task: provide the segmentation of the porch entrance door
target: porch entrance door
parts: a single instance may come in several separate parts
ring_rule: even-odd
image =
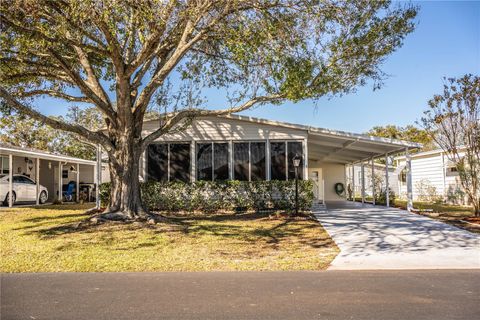
[[[313,182],[314,196],[316,202],[321,202],[322,204],[324,200],[323,197],[323,179],[322,168],[318,168],[318,169],[313,170],[309,176],[310,180],[314,181]]]

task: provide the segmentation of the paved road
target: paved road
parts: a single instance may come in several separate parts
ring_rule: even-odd
[[[327,210],[318,210],[315,215],[337,244],[341,251],[329,268],[336,270],[408,269],[465,269],[480,268],[480,236],[433,219],[408,212],[404,210],[379,206],[365,205],[344,201],[327,202]]]
[[[301,272],[222,272],[200,273],[76,273],[38,274],[3,274],[1,280],[1,319],[66,319],[70,320],[83,319],[136,319],[140,320],[163,319],[277,319],[309,319],[400,319],[422,320],[463,319],[468,320],[477,319],[480,312],[480,270],[450,270],[424,271],[347,271]]]

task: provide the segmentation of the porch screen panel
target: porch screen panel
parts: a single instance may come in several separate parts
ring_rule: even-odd
[[[233,154],[234,158],[234,180],[247,181],[249,180],[249,143],[233,143],[234,150]]]
[[[293,158],[297,155],[301,157],[300,166],[299,164],[298,173],[298,177],[299,179],[303,179],[303,150],[302,143],[300,142],[288,142],[288,179],[291,180],[295,179],[295,169],[293,165]]]
[[[286,146],[285,142],[270,142],[271,152],[271,180],[286,180]]]
[[[170,144],[170,181],[177,181],[190,182],[190,144],[182,143],[184,144]]]
[[[250,149],[251,160],[250,158],[251,166],[251,181],[260,180],[266,180],[266,154],[265,156],[266,148],[264,142],[252,142],[250,145],[251,151]]]
[[[168,181],[168,144],[150,144],[147,149],[147,176],[149,181]]]
[[[196,165],[197,169],[197,180],[203,180],[212,181],[212,143],[198,143],[196,152],[197,156],[197,161]]]
[[[228,143],[214,143],[214,172],[213,180],[229,180],[229,170],[228,161],[229,160],[228,153]]]

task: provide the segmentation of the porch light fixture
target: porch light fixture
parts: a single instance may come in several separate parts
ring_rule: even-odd
[[[300,165],[301,159],[302,159],[300,155],[296,154],[293,158],[292,160],[295,171],[295,215],[298,215],[298,169]]]

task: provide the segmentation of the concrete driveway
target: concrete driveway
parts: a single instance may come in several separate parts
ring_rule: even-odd
[[[340,270],[385,269],[453,269],[480,268],[480,235],[472,233],[429,218],[398,209],[343,201],[326,203],[326,209],[315,210],[315,215],[337,244],[341,251],[332,263],[329,269]]]

